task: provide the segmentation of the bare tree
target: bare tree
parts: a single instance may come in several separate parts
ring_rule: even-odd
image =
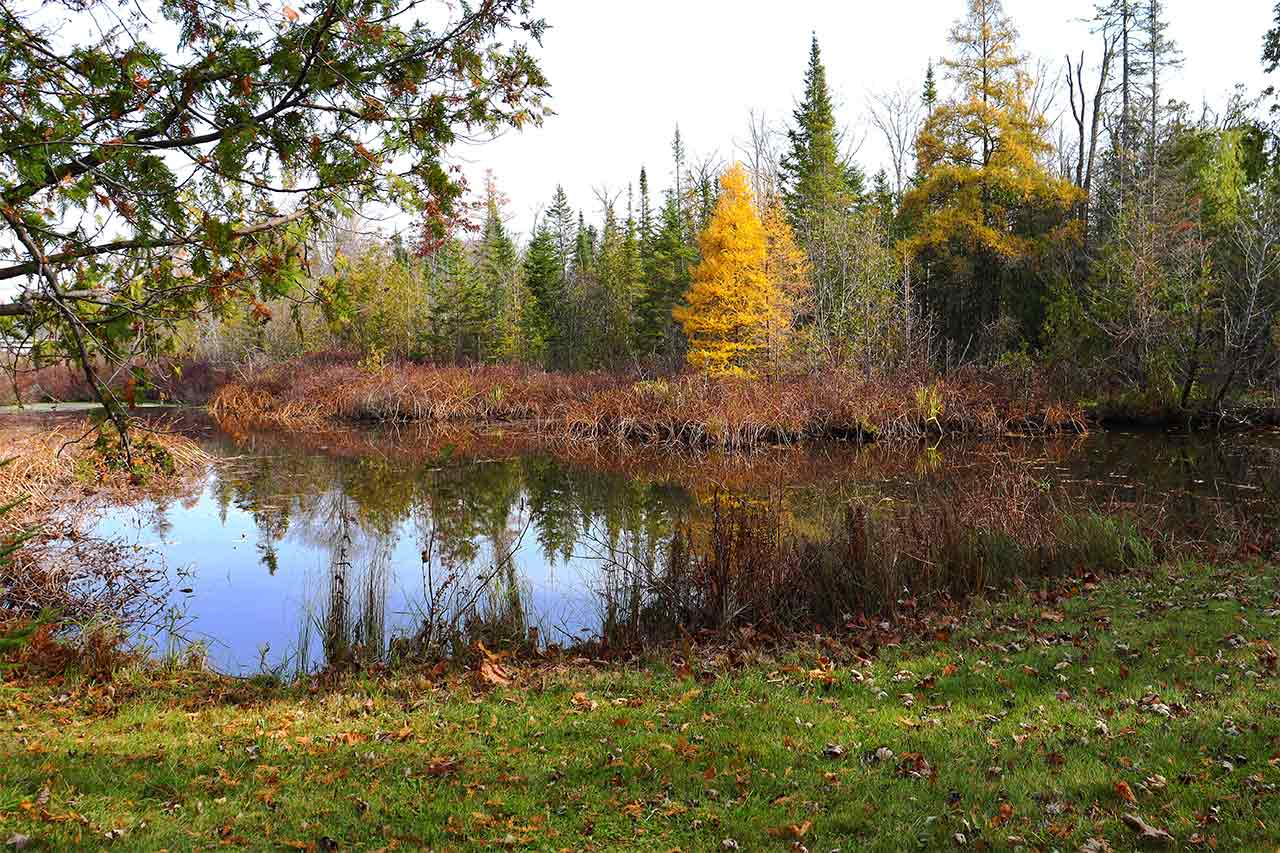
[[[1085,199],[1080,210],[1080,217],[1084,225],[1086,249],[1088,245],[1088,223],[1101,119],[1104,113],[1104,101],[1109,93],[1111,66],[1121,34],[1105,26],[1101,31],[1102,51],[1098,80],[1093,92],[1091,107],[1087,102],[1084,75],[1085,55],[1083,51],[1074,65],[1069,54],[1066,58],[1066,80],[1072,115],[1077,131],[1074,183],[1085,192]]]
[[[916,140],[923,116],[924,106],[917,93],[902,84],[893,89],[870,95],[868,99],[868,110],[871,124],[883,137],[888,149],[894,178],[894,192],[900,196],[911,175]]]
[[[753,110],[749,113],[747,139],[735,141],[735,148],[744,159],[751,177],[753,192],[763,209],[767,200],[778,195],[781,190],[781,161],[780,142],[785,138],[782,129],[768,120],[767,112]]]
[[[1254,373],[1247,380],[1267,374],[1276,375],[1280,357],[1268,340],[1280,321],[1280,216],[1280,194],[1275,186],[1269,184],[1249,189],[1241,197],[1240,214],[1230,239],[1241,257],[1238,275],[1228,277],[1222,312],[1223,333],[1223,375],[1214,399],[1218,406],[1242,373]]]

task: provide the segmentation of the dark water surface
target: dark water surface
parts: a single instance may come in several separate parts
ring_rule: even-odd
[[[514,619],[537,630],[538,642],[565,644],[597,632],[618,587],[642,567],[650,573],[666,559],[674,531],[702,523],[718,500],[756,501],[776,508],[799,530],[822,531],[851,504],[889,508],[955,499],[954,483],[980,485],[1015,474],[1104,512],[1120,507],[1193,522],[1224,508],[1266,508],[1280,499],[1280,433],[1185,437],[1150,433],[1097,433],[1081,437],[974,444],[943,439],[936,447],[825,446],[773,451],[739,459],[640,452],[546,451],[490,435],[479,447],[371,433],[332,439],[268,434],[233,437],[213,430],[202,442],[220,462],[184,499],[110,510],[96,522],[96,533],[132,542],[166,565],[172,584],[166,619],[144,629],[160,654],[202,643],[212,664],[225,672],[250,673],[264,666],[294,673],[355,653],[379,653],[467,610],[470,621]]]

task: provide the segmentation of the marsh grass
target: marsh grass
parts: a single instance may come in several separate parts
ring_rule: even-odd
[[[220,422],[233,428],[265,427],[318,430],[342,421],[421,422],[440,424],[520,423],[571,440],[739,450],[823,438],[859,440],[913,439],[946,433],[993,435],[1083,431],[1083,413],[1051,395],[1044,383],[990,372],[957,372],[944,381],[924,375],[903,374],[870,379],[842,371],[774,380],[713,379],[692,373],[653,381],[606,374],[554,374],[515,366],[437,367],[405,363],[365,371],[348,356],[313,356],[279,365],[223,387],[210,402],[210,410]]]
[[[613,631],[641,644],[667,641],[680,630],[722,632],[742,627],[783,631],[838,630],[853,620],[895,618],[919,608],[947,609],[975,594],[1074,574],[1122,572],[1154,564],[1169,546],[1163,530],[1138,521],[1142,514],[1131,509],[1107,514],[1079,505],[1064,493],[1051,493],[1022,467],[1011,464],[985,478],[957,483],[943,482],[913,501],[851,501],[839,517],[822,530],[796,528],[778,501],[748,503],[716,493],[708,524],[686,524],[673,538],[662,566],[629,571],[633,582],[617,591],[638,600],[612,602],[607,612],[633,614],[634,624]]]

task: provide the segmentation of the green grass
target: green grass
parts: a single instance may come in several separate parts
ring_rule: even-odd
[[[882,850],[955,848],[1075,850],[1093,838],[1133,850],[1139,837],[1121,818],[1128,812],[1171,834],[1180,848],[1272,851],[1280,842],[1280,681],[1266,643],[1280,629],[1280,568],[1181,566],[1092,584],[1064,600],[1019,599],[976,605],[950,636],[884,646],[868,660],[853,648],[820,641],[769,659],[757,651],[703,650],[693,669],[713,677],[682,678],[665,662],[611,668],[569,663],[511,668],[516,685],[478,692],[467,674],[431,681],[420,673],[285,688],[155,669],[121,672],[110,685],[11,680],[0,692],[0,842],[16,832],[47,848],[191,849],[229,844],[264,849],[468,848],[702,850],[739,849]]]

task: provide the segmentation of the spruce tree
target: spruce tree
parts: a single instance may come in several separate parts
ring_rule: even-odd
[[[486,291],[462,243],[452,237],[427,258],[428,269],[427,290],[430,310],[426,340],[434,361],[462,362],[481,358],[489,311]]]
[[[566,193],[561,185],[557,185],[551,204],[546,213],[546,218],[556,237],[557,249],[562,265],[562,274],[567,275],[577,237],[576,219]]]
[[[650,250],[654,234],[653,212],[652,212],[647,174],[645,169],[642,165],[639,175],[639,187],[637,236],[641,249],[642,256],[646,256]]]
[[[666,358],[678,354],[680,343],[679,332],[672,319],[671,312],[689,285],[689,270],[698,257],[686,239],[686,229],[677,195],[670,191],[660,211],[649,264],[637,309],[639,317],[638,351],[645,356]]]
[[[491,177],[486,188],[486,214],[481,241],[478,246],[478,276],[485,293],[488,315],[482,357],[491,361],[508,359],[516,354],[518,314],[520,308],[518,273],[519,266],[515,245],[507,233],[501,211],[503,201]]]
[[[818,41],[815,34],[812,38],[808,65],[804,82],[804,95],[793,114],[794,126],[788,130],[789,151],[782,160],[783,192],[784,203],[794,226],[803,233],[807,233],[813,220],[828,211],[845,209],[850,206],[861,179],[859,170],[842,161],[834,112]]]
[[[533,236],[526,250],[523,265],[524,288],[528,298],[520,317],[521,349],[525,359],[546,366],[552,353],[558,346],[556,319],[559,315],[558,307],[563,297],[562,263],[557,244],[557,233],[550,223],[545,220],[535,227]]]

